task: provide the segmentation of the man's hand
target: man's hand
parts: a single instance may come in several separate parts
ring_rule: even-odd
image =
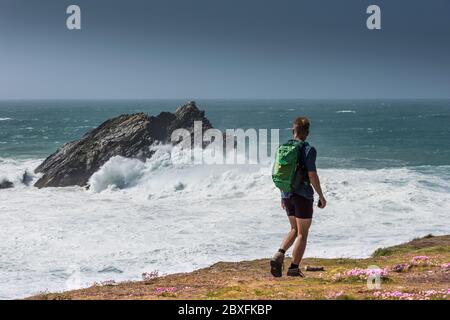
[[[281,205],[282,209],[284,209],[285,211],[286,207],[285,204],[282,198],[281,201]]]
[[[310,171],[312,172],[308,172],[309,179],[311,184],[314,188],[317,193],[318,193],[320,201],[320,205],[318,207],[322,209],[324,209],[326,206],[327,202],[324,196],[322,191],[319,177],[316,171]]]
[[[327,203],[326,199],[323,197],[322,196],[319,200],[319,204],[318,206],[319,208],[324,209],[326,207]]]

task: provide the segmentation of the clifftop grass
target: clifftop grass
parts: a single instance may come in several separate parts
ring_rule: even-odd
[[[450,299],[450,236],[434,236],[430,235],[398,246],[377,249],[369,259],[331,259],[309,258],[303,261],[302,266],[323,266],[325,271],[313,272],[304,271],[306,278],[294,278],[290,277],[274,278],[269,273],[269,260],[265,259],[233,263],[227,262],[220,262],[206,268],[187,273],[174,274],[160,277],[153,275],[145,281],[114,283],[92,286],[86,289],[57,293],[47,293],[34,296],[28,299],[446,299]],[[377,266],[382,269],[380,289],[369,289],[367,285],[367,276],[366,271],[369,266]],[[286,269],[291,261],[288,257],[285,262]]]

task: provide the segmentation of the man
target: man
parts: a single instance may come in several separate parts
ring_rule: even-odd
[[[319,197],[319,201],[318,205],[321,209],[325,208],[327,203],[323,194],[315,163],[317,154],[316,149],[308,144],[306,140],[309,134],[310,122],[306,117],[298,117],[293,124],[293,136],[295,140],[303,141],[303,145],[300,150],[300,163],[297,165],[303,170],[297,170],[297,174],[303,174],[306,181],[294,189],[293,192],[281,192],[281,206],[287,213],[291,228],[282,243],[279,249],[270,262],[272,275],[276,277],[281,277],[284,262],[285,252],[294,244],[292,256],[292,262],[287,272],[287,276],[296,276],[305,277],[300,269],[300,264],[306,248],[308,235],[312,220],[313,212],[314,193],[313,188],[317,193]]]

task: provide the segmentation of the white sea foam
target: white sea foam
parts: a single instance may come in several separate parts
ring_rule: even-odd
[[[91,190],[94,192],[100,192],[110,187],[122,189],[123,188],[130,187],[136,183],[138,179],[143,174],[144,164],[142,161],[135,159],[128,159],[118,156],[112,158],[96,173],[90,179]]]
[[[0,121],[4,121],[13,120],[12,118],[1,118],[0,116]]]
[[[270,175],[270,166],[211,166],[191,165],[171,147],[162,146],[157,148],[154,157],[146,162],[117,157],[112,159],[91,178],[89,191],[79,187],[38,189],[20,184],[16,188],[0,190],[0,224],[5,232],[0,233],[0,251],[3,257],[0,261],[0,298],[22,297],[44,290],[63,290],[70,285],[74,268],[79,271],[79,283],[82,287],[95,281],[139,279],[141,273],[157,269],[164,273],[187,271],[206,266],[218,261],[238,261],[271,256],[289,226],[279,203],[279,192],[274,188]],[[325,210],[316,209],[307,256],[333,257],[337,256],[358,257],[367,256],[378,247],[396,244],[427,233],[442,234],[450,232],[450,167],[424,167],[412,169],[407,168],[375,170],[349,169],[324,169],[320,173],[330,206]],[[0,160],[0,173],[16,181],[24,170],[34,168],[40,161]]]
[[[356,111],[352,110],[339,110],[341,111],[336,111],[336,113],[356,113]]]
[[[0,182],[6,180],[12,182],[15,186],[19,187],[26,187],[23,180],[25,172],[26,172],[29,178],[33,179],[37,177],[33,172],[34,170],[40,162],[40,160],[20,160],[5,158],[0,158]]]

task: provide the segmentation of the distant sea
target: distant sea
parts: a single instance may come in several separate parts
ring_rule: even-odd
[[[270,165],[238,166],[205,166],[181,164],[170,158],[171,146],[160,146],[153,158],[144,163],[134,160],[114,158],[95,174],[91,181],[93,188],[88,191],[78,187],[38,189],[20,183],[24,171],[31,173],[40,162],[64,143],[78,138],[107,119],[121,114],[141,112],[156,115],[162,111],[173,111],[185,102],[180,100],[123,101],[0,101],[0,180],[7,179],[15,183],[15,189],[0,190],[0,292],[0,298],[17,298],[47,290],[54,291],[76,288],[107,280],[137,280],[142,273],[157,269],[162,273],[188,271],[220,261],[237,261],[271,256],[289,225],[279,205],[279,194],[270,181]],[[298,116],[308,116],[312,123],[310,141],[318,150],[318,168],[329,202],[327,210],[316,209],[306,256],[336,257],[364,257],[379,247],[395,244],[428,234],[450,234],[450,100],[197,100],[197,104],[216,128],[224,130],[238,128],[280,128],[280,141],[290,138],[292,120]]]

